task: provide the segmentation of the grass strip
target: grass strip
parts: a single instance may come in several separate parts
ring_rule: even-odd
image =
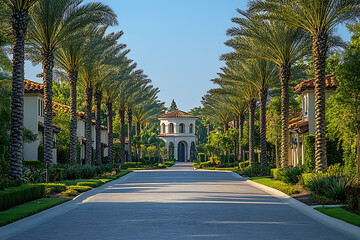
[[[269,177],[251,177],[248,179],[253,181],[264,185],[278,190],[285,193],[285,194],[290,195],[299,193],[299,190],[295,187],[278,180],[273,180]]]
[[[360,216],[356,214],[350,212],[340,206],[335,206],[337,207],[316,207],[315,209],[318,211],[334,218],[336,218],[349,223],[357,226],[360,227]]]
[[[42,198],[33,201],[18,205],[7,210],[3,211],[0,212],[0,226],[4,226],[5,225],[21,219],[32,215],[47,209],[65,202],[70,200],[71,199],[63,198]]]

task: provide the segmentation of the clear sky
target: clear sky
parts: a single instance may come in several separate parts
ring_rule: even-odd
[[[126,44],[131,51],[128,56],[136,62],[139,69],[143,69],[152,81],[154,86],[160,88],[159,99],[165,102],[167,108],[174,98],[179,109],[186,111],[201,105],[201,97],[213,86],[209,79],[215,78],[219,68],[224,64],[219,60],[220,54],[232,51],[223,44],[228,38],[225,34],[227,29],[235,25],[231,22],[231,18],[239,15],[235,8],[246,9],[247,0],[115,0],[98,0],[112,7],[118,16],[119,25],[111,28],[111,32],[123,30],[125,35],[119,41]],[[25,78],[40,82],[43,80],[35,77],[41,70],[41,66],[34,67],[28,62],[25,67]],[[339,33],[345,41],[349,41],[349,34],[345,27],[339,27]]]

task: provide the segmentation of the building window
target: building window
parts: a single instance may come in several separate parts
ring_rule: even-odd
[[[185,126],[182,122],[179,126],[179,133],[185,133]]]
[[[169,133],[174,133],[174,125],[175,124],[171,123],[169,125]]]
[[[193,133],[193,124],[190,124],[189,129],[189,133]]]
[[[38,99],[38,116],[43,117],[44,115],[44,101],[42,99]]]
[[[304,97],[303,95],[303,105],[302,103],[303,107],[302,105],[303,109],[302,107],[303,111],[303,120],[307,120],[308,116],[309,106],[308,108],[309,102],[309,98],[306,94]]]
[[[165,124],[163,122],[162,127],[162,133],[165,133]]]

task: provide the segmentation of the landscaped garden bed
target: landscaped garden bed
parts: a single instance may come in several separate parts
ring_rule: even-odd
[[[114,169],[112,164],[108,165],[74,167],[65,165],[61,166],[57,166],[56,171],[50,171],[50,179],[54,181],[50,183],[44,183],[45,179],[45,171],[41,168],[34,168],[33,165],[24,168],[24,176],[23,181],[12,181],[5,179],[1,179],[0,202],[0,226],[7,224],[65,202],[84,192],[100,186],[108,182],[119,178],[131,172],[131,170],[122,170]]]

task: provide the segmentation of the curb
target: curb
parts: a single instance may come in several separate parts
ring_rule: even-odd
[[[344,234],[353,239],[360,239],[360,228],[356,226],[338,219],[331,217],[316,210],[311,206],[309,206],[297,200],[278,190],[250,180],[246,180],[246,184],[247,183],[252,186],[264,191],[286,203],[290,206],[301,212],[311,218],[335,230]],[[239,178],[246,179],[240,176]]]

